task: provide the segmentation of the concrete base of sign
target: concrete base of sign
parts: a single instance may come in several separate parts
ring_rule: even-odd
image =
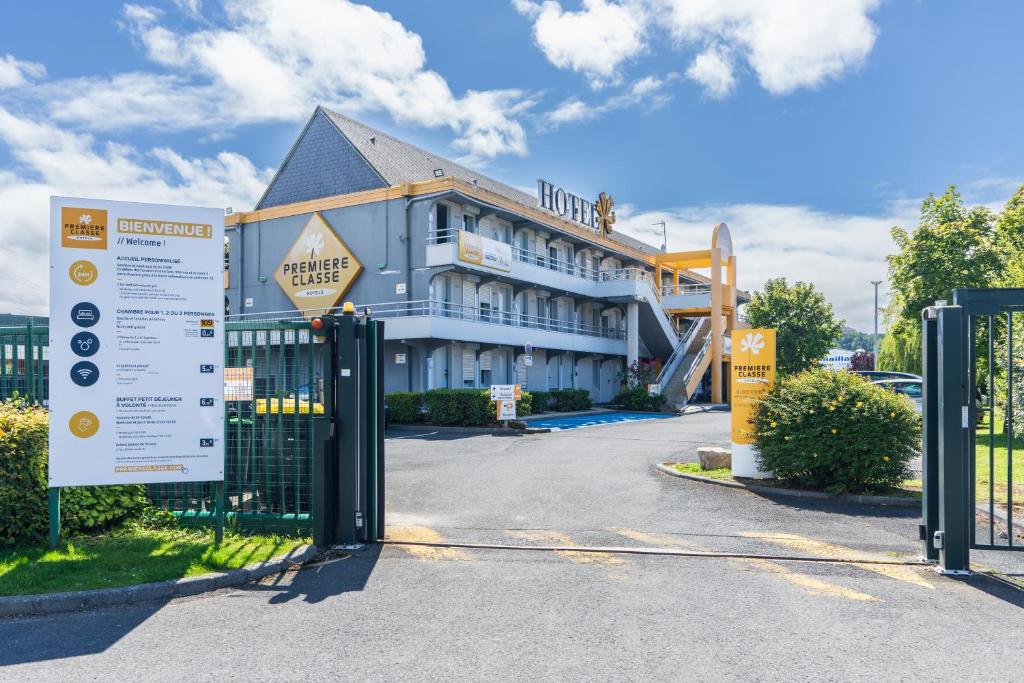
[[[732,443],[731,463],[732,473],[733,477],[740,477],[756,479],[771,478],[773,473],[760,470],[757,465],[755,448],[750,444],[740,444]]]

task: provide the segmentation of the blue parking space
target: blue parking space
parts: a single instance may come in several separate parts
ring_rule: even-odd
[[[596,414],[537,419],[528,421],[529,427],[548,428],[554,431],[580,428],[599,425],[660,419],[675,417],[671,414],[651,413],[612,412]]]

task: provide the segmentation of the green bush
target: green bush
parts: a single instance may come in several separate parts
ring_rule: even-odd
[[[537,414],[544,413],[550,410],[551,401],[552,401],[550,392],[544,391],[531,391],[532,397],[532,413]]]
[[[485,426],[497,424],[496,405],[490,398],[490,389],[434,389],[421,394],[427,410],[423,420],[428,424],[446,426]],[[517,402],[517,416],[526,416],[532,413],[533,395],[529,392],[522,392],[521,400]]]
[[[422,393],[416,392],[394,392],[385,395],[385,402],[390,411],[390,421],[396,423],[417,423],[423,420],[422,406],[424,398]]]
[[[558,389],[550,392],[554,410],[561,412],[588,410],[593,406],[588,391],[581,389]]]
[[[525,391],[521,391],[521,399],[517,403],[517,415],[520,417],[528,416],[532,414],[532,408],[534,397],[532,392]]]
[[[48,452],[48,413],[44,408],[27,404],[24,400],[16,398],[0,402],[0,545],[33,542],[45,536],[49,527],[47,458]],[[61,492],[61,532],[69,535],[99,530],[113,525],[141,511],[147,504],[142,485],[63,488]]]
[[[793,481],[802,486],[836,492],[866,492],[897,486],[908,476],[908,462],[917,456],[921,443],[920,419],[905,398],[874,385],[851,373],[814,369],[785,378],[769,391],[755,408],[752,430],[761,468],[772,471],[777,478]]]
[[[660,411],[664,403],[664,399],[661,395],[651,396],[646,388],[642,386],[635,386],[630,389],[623,391],[615,397],[614,402],[625,410],[655,412]]]
[[[496,423],[495,405],[491,402],[489,390],[473,389],[435,389],[425,392],[424,401],[427,410],[425,420],[429,424],[442,425],[478,426]]]

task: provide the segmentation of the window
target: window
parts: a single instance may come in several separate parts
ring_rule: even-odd
[[[593,269],[592,277],[596,279],[598,271],[600,270],[600,258],[596,256],[591,258],[592,266],[592,271]]]
[[[476,217],[472,215],[468,214],[463,214],[463,230],[473,233],[477,233],[477,226]]]
[[[442,203],[438,203],[435,210],[437,243],[446,243],[450,240],[449,231],[449,211],[448,206]]]
[[[558,250],[556,246],[549,246],[548,250],[549,260],[549,265],[550,269],[554,270],[558,270]]]
[[[905,383],[903,384],[897,385],[897,392],[905,395],[911,398],[920,398],[922,395],[922,385],[919,383]]]

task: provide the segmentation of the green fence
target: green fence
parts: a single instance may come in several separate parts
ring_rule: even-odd
[[[225,508],[229,524],[276,529],[284,531],[309,528],[312,512],[313,423],[324,418],[324,362],[328,345],[317,342],[306,320],[227,322],[225,333]],[[48,328],[26,325],[15,327],[0,327],[0,399],[19,394],[44,405],[48,404]],[[185,522],[203,523],[214,520],[215,486],[210,482],[148,485],[149,498],[158,506],[175,512]]]
[[[48,373],[49,367],[48,326],[34,325],[30,322],[24,325],[0,327],[0,398],[7,398],[16,394],[28,398],[28,400],[46,405],[48,401]]]
[[[324,345],[316,342],[306,321],[227,322],[225,352],[225,508],[229,523],[285,530],[309,527],[312,513],[312,474],[315,420],[324,419]],[[210,482],[149,486],[150,497],[158,506],[178,513],[183,521],[205,521],[213,515],[215,488]]]

